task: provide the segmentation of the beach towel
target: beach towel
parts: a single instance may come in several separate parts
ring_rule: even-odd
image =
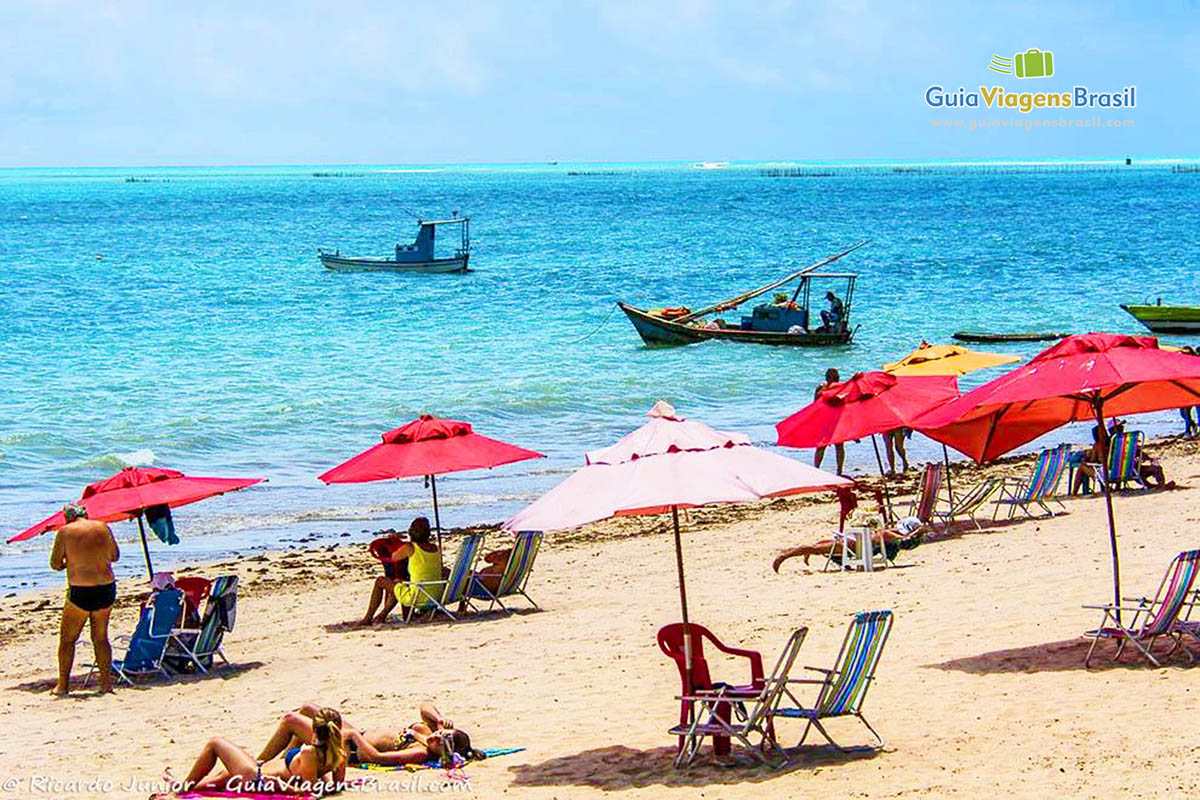
[[[364,763],[350,763],[350,767],[358,769],[374,771],[414,771],[440,768],[441,764],[438,760],[434,759],[420,764],[412,764],[400,766],[394,766]],[[484,750],[485,760],[500,756],[506,755],[523,751],[523,747],[516,748],[497,748]]]
[[[169,506],[164,504],[146,508],[145,513],[146,522],[161,541],[169,545],[179,544],[180,540],[176,534]]]

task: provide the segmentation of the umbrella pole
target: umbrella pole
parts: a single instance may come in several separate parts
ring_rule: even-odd
[[[691,695],[692,687],[692,654],[689,631],[689,626],[682,549],[678,510],[678,506],[672,506],[672,517],[681,607],[683,627],[683,636],[685,660],[685,694]]]
[[[1110,481],[1108,475],[1104,475],[1104,480],[1100,481],[1103,485],[1105,498],[1109,531],[1113,577],[1113,601],[1116,623],[1121,626],[1121,600],[1118,546]],[[1101,456],[1099,468],[1103,471],[1107,471],[1111,441],[1106,428],[1103,415],[1102,402],[1098,398],[1093,404],[1097,423],[1100,427]]]
[[[435,518],[434,522],[437,539],[438,550],[440,555],[442,548],[442,531],[441,527],[436,485],[436,475],[430,474],[429,477],[432,496],[433,509]]]
[[[152,580],[154,574],[148,544],[143,517],[143,514],[138,514],[137,518],[141,541],[148,573],[149,579]]]
[[[886,511],[888,518],[884,523],[889,525],[895,516],[890,501],[890,492],[887,485],[887,480],[877,440],[876,435],[872,434],[871,439],[874,449],[882,480],[882,485]]]
[[[943,442],[943,450],[947,490],[948,502],[951,508],[954,506],[950,466],[947,446]]]

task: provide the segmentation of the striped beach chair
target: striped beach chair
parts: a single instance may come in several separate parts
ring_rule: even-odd
[[[1200,550],[1192,550],[1179,553],[1169,567],[1154,598],[1122,598],[1123,603],[1127,602],[1133,605],[1117,607],[1110,604],[1084,606],[1085,608],[1103,611],[1104,616],[1099,628],[1084,633],[1084,637],[1094,639],[1085,658],[1085,668],[1089,665],[1096,646],[1101,639],[1116,639],[1118,644],[1113,660],[1118,660],[1127,645],[1131,644],[1155,666],[1161,666],[1159,659],[1171,655],[1177,650],[1182,650],[1190,663],[1195,659],[1181,641],[1184,634],[1195,636],[1200,632],[1200,623],[1180,621],[1180,614],[1185,606],[1194,603],[1193,587],[1200,562]],[[1157,658],[1150,652],[1158,638],[1167,638],[1173,642],[1173,648],[1164,655]],[[1126,625],[1118,620],[1118,611],[1133,614]]]
[[[681,723],[667,732],[680,738],[680,745],[675,761],[675,769],[681,769],[696,761],[706,737],[716,740],[737,740],[749,753],[764,763],[779,767],[787,763],[786,755],[777,743],[772,720],[774,713],[787,690],[789,676],[808,630],[802,626],[790,636],[772,672],[760,685],[757,692],[747,692],[748,687],[734,687],[723,684],[707,690],[679,696],[685,710]],[[742,713],[730,714],[730,707],[738,707]]]
[[[451,609],[469,599],[469,592],[473,583],[474,567],[485,538],[483,533],[474,533],[463,536],[453,567],[445,580],[422,582],[398,582],[395,586],[396,597],[404,601],[404,587],[416,587],[416,602],[407,607],[402,619],[406,624],[419,614],[427,614],[431,620],[440,612],[454,622],[457,618]]]
[[[238,578],[234,575],[224,575],[212,581],[202,618],[198,628],[177,628],[171,631],[171,640],[167,661],[177,672],[193,669],[205,674],[212,668],[217,657],[228,666],[229,662],[221,648],[225,633],[232,631],[236,620]]]
[[[981,526],[975,514],[1001,487],[1003,483],[1002,479],[995,477],[988,477],[978,484],[968,493],[959,497],[946,511],[933,510],[933,516],[944,525],[944,530],[948,531],[956,518],[964,517],[970,520],[977,530],[982,530]]]
[[[993,519],[997,517],[1000,507],[1005,505],[1009,507],[1009,518],[1014,517],[1018,509],[1029,517],[1035,516],[1031,508],[1036,505],[1046,512],[1046,516],[1054,516],[1054,511],[1047,505],[1047,501],[1056,502],[1065,512],[1065,507],[1056,497],[1057,487],[1067,467],[1072,445],[1064,444],[1055,448],[1045,450],[1040,453],[1030,478],[1026,481],[1006,481],[1000,486],[1001,495],[998,499]]]
[[[921,477],[917,496],[910,505],[908,515],[918,518],[922,523],[929,524],[934,520],[934,510],[937,504],[944,477],[943,464],[939,463],[929,463],[925,467]]]
[[[828,670],[812,667],[805,668],[825,674],[822,679],[788,679],[787,684],[814,684],[820,687],[816,703],[811,707],[802,706],[790,689],[784,689],[782,700],[789,700],[793,704],[786,707],[777,706],[771,713],[772,717],[804,719],[807,723],[797,746],[803,744],[812,728],[816,728],[832,746],[845,750],[829,734],[821,721],[839,717],[854,716],[862,722],[879,743],[873,749],[883,749],[884,740],[865,718],[862,709],[893,622],[893,615],[890,609],[855,613],[843,642],[833,668]]]
[[[489,611],[497,604],[507,613],[513,613],[504,605],[502,598],[518,595],[524,597],[535,609],[539,608],[537,604],[527,593],[525,588],[530,576],[543,536],[542,532],[524,531],[517,534],[507,563],[494,595],[481,581],[474,577],[471,589],[471,598],[489,601]]]
[[[1131,483],[1136,483],[1142,489],[1149,488],[1141,476],[1140,465],[1140,452],[1143,436],[1142,431],[1129,431],[1111,439],[1107,468],[1100,478],[1101,482],[1108,481],[1112,489],[1121,490]],[[1098,469],[1095,474],[1102,475]]]

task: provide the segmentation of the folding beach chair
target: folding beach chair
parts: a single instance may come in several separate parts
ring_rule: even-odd
[[[786,684],[813,684],[821,686],[816,702],[811,708],[803,706],[788,687],[784,689],[781,702],[790,701],[793,705],[775,708],[771,713],[772,717],[806,719],[807,724],[797,746],[803,744],[810,730],[815,727],[833,746],[843,749],[831,737],[820,721],[843,716],[855,716],[866,726],[878,742],[874,749],[883,749],[884,741],[862,714],[862,708],[879,660],[892,626],[893,615],[890,609],[855,613],[843,642],[833,668],[828,670],[812,667],[806,669],[824,673],[823,679],[789,679]]]
[[[704,626],[689,622],[687,626],[692,662],[690,682],[688,676],[682,623],[672,623],[661,628],[656,637],[661,651],[675,662],[681,681],[681,694],[712,691],[719,687],[726,688],[725,704],[716,710],[727,717],[733,711],[744,716],[743,700],[757,697],[764,685],[762,656],[755,651],[731,647],[724,644]],[[713,682],[705,654],[705,641],[722,653],[747,660],[750,671],[750,680],[748,684],[733,685]],[[687,726],[692,720],[692,706],[690,701],[681,701],[680,726]],[[729,739],[718,735],[714,737],[714,750],[719,756],[728,753]],[[679,740],[680,754],[685,743],[682,734]]]
[[[1148,485],[1141,476],[1140,463],[1140,453],[1143,436],[1142,431],[1129,431],[1111,439],[1107,468],[1103,471],[1093,467],[1100,483],[1108,482],[1113,490],[1123,490],[1129,483],[1136,483],[1142,489],[1149,489]]]
[[[714,738],[714,752],[721,754],[716,744],[720,740],[737,739],[749,753],[764,763],[779,767],[786,763],[786,757],[777,742],[772,722],[772,716],[787,688],[790,673],[808,629],[801,627],[790,636],[770,676],[763,680],[759,690],[749,695],[737,687],[718,686],[710,690],[697,690],[678,696],[685,709],[690,709],[690,721],[681,718],[681,723],[667,732],[680,738],[680,746],[674,766],[681,769],[693,763],[699,755],[705,736]],[[735,720],[728,712],[732,701],[743,709]]]
[[[910,504],[908,516],[912,516],[927,524],[932,522],[934,513],[944,478],[943,463],[929,463],[925,467],[920,480],[917,497]]]
[[[177,628],[171,632],[171,650],[167,661],[181,671],[193,668],[202,673],[207,673],[214,663],[214,655],[226,664],[230,664],[221,649],[224,634],[233,630],[236,619],[237,589],[238,576],[229,575],[216,578],[212,583],[199,628]]]
[[[1056,496],[1057,486],[1066,470],[1071,448],[1068,443],[1052,449],[1045,450],[1040,453],[1030,478],[1026,481],[1007,480],[1002,483],[993,518],[997,518],[1001,505],[1009,506],[1009,518],[1013,518],[1019,508],[1029,518],[1036,516],[1031,509],[1035,504],[1046,512],[1047,516],[1054,516],[1054,511],[1047,505],[1047,501],[1055,502],[1065,511],[1065,507]]]
[[[541,532],[522,531],[517,534],[495,595],[473,574],[471,590],[471,598],[489,601],[488,611],[498,604],[506,613],[513,613],[502,603],[502,598],[520,595],[531,603],[536,610],[539,606],[525,591],[543,536]]]
[[[977,530],[982,529],[975,514],[1001,487],[1003,483],[1002,479],[995,477],[988,477],[974,487],[971,491],[964,495],[960,495],[954,503],[945,511],[932,511],[933,515],[944,527],[947,532],[957,518],[965,517],[970,520]]]
[[[407,608],[401,620],[408,624],[417,614],[427,614],[430,620],[439,612],[453,621],[457,619],[452,611],[452,607],[470,599],[469,591],[473,585],[474,566],[482,547],[485,538],[483,532],[464,535],[448,579],[424,582],[398,582],[395,586],[396,597],[404,601],[404,587],[414,587],[416,591],[415,601]]]
[[[1180,612],[1191,600],[1194,604],[1193,590],[1200,558],[1200,550],[1192,550],[1179,553],[1169,567],[1153,600],[1146,598],[1122,598],[1122,602],[1137,604],[1118,608],[1133,615],[1127,622],[1118,623],[1116,613],[1119,609],[1111,604],[1083,606],[1090,609],[1103,610],[1104,617],[1098,629],[1085,632],[1084,637],[1094,639],[1085,658],[1085,668],[1089,663],[1096,646],[1101,639],[1115,639],[1119,642],[1113,661],[1119,659],[1127,644],[1131,644],[1155,666],[1161,666],[1160,661],[1151,652],[1155,642],[1160,636],[1172,640],[1175,645],[1164,655],[1169,656],[1181,648],[1190,662],[1195,660],[1189,650],[1183,646],[1182,635],[1187,634],[1195,636],[1200,630],[1197,624],[1179,620]]]
[[[152,593],[141,611],[140,617],[132,635],[114,637],[114,642],[126,644],[125,658],[112,660],[112,669],[118,680],[132,685],[135,677],[154,675],[167,677],[171,674],[164,665],[164,656],[172,630],[178,622],[183,606],[183,592],[176,589],[164,589]],[[85,686],[97,669],[96,665],[89,664],[90,670],[84,681]]]

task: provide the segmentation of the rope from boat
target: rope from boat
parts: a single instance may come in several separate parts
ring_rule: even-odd
[[[600,330],[604,324],[608,322],[612,315],[619,307],[614,304],[607,315],[590,332],[579,338],[566,342],[566,344],[576,344],[589,338]]]

